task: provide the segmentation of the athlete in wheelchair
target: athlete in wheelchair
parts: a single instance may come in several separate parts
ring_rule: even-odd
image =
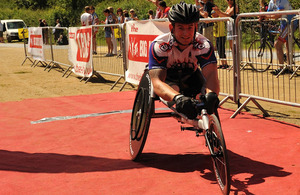
[[[217,62],[212,45],[207,38],[200,34],[196,31],[199,20],[199,10],[193,5],[182,2],[173,6],[168,13],[168,18],[170,22],[170,32],[159,36],[154,40],[150,46],[149,55],[149,63],[143,75],[138,88],[132,112],[130,134],[130,153],[132,160],[138,160],[143,149],[148,133],[151,118],[155,118],[172,116],[182,123],[193,125],[190,127],[182,127],[182,130],[190,130],[195,131],[197,136],[203,133],[213,160],[214,170],[219,185],[224,194],[229,194],[230,180],[226,148],[221,128],[217,111],[218,103],[219,83],[217,71]],[[160,100],[173,111],[169,113],[156,113],[154,106],[155,100]]]

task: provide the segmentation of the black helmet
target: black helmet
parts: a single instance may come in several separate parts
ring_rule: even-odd
[[[172,6],[168,13],[168,18],[171,23],[179,23],[188,24],[198,22],[200,16],[199,11],[195,6],[191,4],[186,4],[185,2],[181,2]]]

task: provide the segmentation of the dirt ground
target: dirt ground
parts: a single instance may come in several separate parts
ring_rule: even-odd
[[[0,98],[0,102],[15,101],[21,101],[25,99],[38,98],[81,95],[88,94],[106,93],[119,91],[124,82],[123,78],[111,91],[112,86],[119,77],[113,76],[102,75],[106,80],[106,81],[93,77],[89,82],[85,83],[84,81],[80,82],[81,79],[72,74],[67,78],[62,76],[63,74],[61,70],[57,68],[53,69],[50,71],[44,71],[44,67],[41,67],[41,64],[35,67],[31,67],[31,62],[27,59],[23,66],[21,65],[25,58],[24,49],[21,47],[12,46],[8,44],[0,44],[0,89],[1,93]],[[296,107],[287,106],[263,102],[259,102],[263,107],[271,116],[269,117],[281,121],[294,124],[300,127],[300,109]],[[249,103],[248,107],[251,113],[262,115],[261,111],[256,108],[253,103]],[[237,105],[230,101],[228,101],[221,107],[233,109],[237,109]],[[123,91],[134,90],[130,85],[126,84]]]

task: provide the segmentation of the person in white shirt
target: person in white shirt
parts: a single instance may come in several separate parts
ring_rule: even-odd
[[[84,12],[81,16],[81,25],[83,26],[87,26],[92,25],[92,19],[93,21],[92,16],[90,13],[90,8],[91,7],[87,6],[85,8],[85,14]]]

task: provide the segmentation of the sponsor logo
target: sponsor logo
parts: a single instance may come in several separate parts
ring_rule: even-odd
[[[85,67],[84,65],[80,64],[75,64],[74,68],[74,72],[78,73],[79,74],[86,75],[90,75],[92,72],[92,68],[90,67]]]
[[[171,49],[171,46],[167,43],[163,43],[159,45],[160,51],[161,49],[164,53],[165,52]]]
[[[146,62],[146,63],[148,62],[149,54],[149,49],[150,45],[152,42],[158,35],[143,35],[131,34],[130,33],[129,38],[128,58],[128,59],[133,61]]]
[[[92,33],[91,28],[86,28],[88,29],[81,29],[77,30],[76,35],[77,51],[77,61],[85,62],[89,62],[90,58],[91,48],[91,37]]]
[[[200,49],[201,50],[205,48],[204,44],[199,42],[194,42],[194,48]]]
[[[134,23],[131,27],[131,32],[138,32],[138,28],[137,26],[136,28]]]
[[[33,48],[42,49],[43,42],[42,35],[30,35],[30,48]]]
[[[71,39],[75,39],[75,33],[74,32],[70,32],[69,35],[70,40]]]

